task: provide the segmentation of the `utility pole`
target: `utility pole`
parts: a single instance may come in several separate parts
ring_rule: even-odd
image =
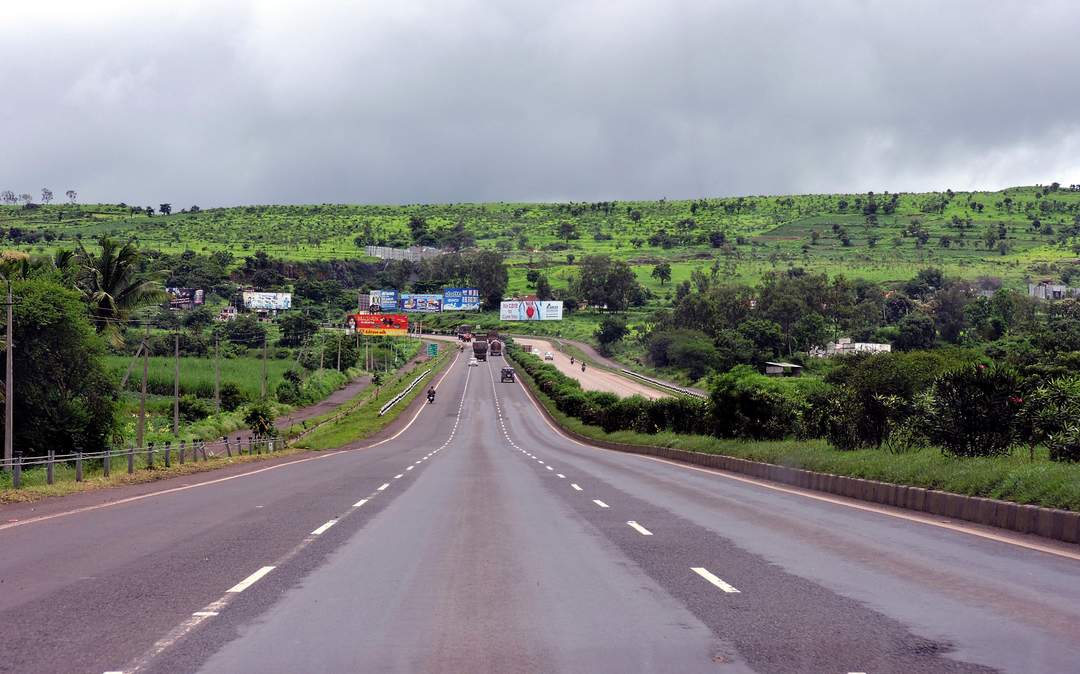
[[[11,281],[7,278],[7,307],[5,377],[5,419],[4,442],[4,464],[13,470],[13,361],[14,352],[13,323],[13,299]]]
[[[267,336],[264,331],[263,342],[262,357],[263,363],[263,367],[261,387],[261,397],[265,399],[267,395]]]
[[[174,334],[174,396],[173,433],[174,437],[178,437],[179,433],[179,402],[180,398],[179,375],[179,331]]]
[[[219,414],[221,410],[220,391],[220,376],[219,353],[219,338],[215,338],[215,348],[214,371],[215,378],[214,381],[214,393],[216,410]]]
[[[139,409],[139,416],[137,428],[136,445],[138,449],[143,447],[145,427],[145,414],[147,391],[148,367],[148,342],[150,327],[149,319],[146,319],[146,329],[142,347],[143,353],[143,369]]]
[[[341,372],[341,343],[342,341],[341,336],[337,336],[335,332],[337,344],[337,362],[336,369]]]

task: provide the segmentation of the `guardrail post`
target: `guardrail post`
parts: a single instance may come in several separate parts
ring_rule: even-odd
[[[243,455],[243,440],[242,436],[237,436],[236,438],[237,450],[239,455]]]
[[[185,454],[186,450],[185,441],[181,440],[178,447],[178,454],[179,462],[182,466],[185,462]]]
[[[230,458],[232,457],[231,447],[230,446],[229,441],[227,436],[221,436],[224,443],[227,457]]]
[[[135,448],[133,443],[129,448],[127,455],[127,474],[133,474],[134,470]]]
[[[110,476],[111,468],[111,447],[106,447],[105,452],[103,459],[103,476],[107,478]]]
[[[147,455],[146,459],[147,463],[147,469],[153,469],[154,453],[154,443],[149,441],[147,449]]]
[[[261,455],[262,453],[262,438],[256,436],[255,441],[255,448],[256,454]]]
[[[46,480],[48,485],[52,485],[54,482],[54,476],[55,450],[48,450],[48,457],[46,467]]]
[[[76,482],[83,482],[83,457],[82,452],[76,452],[76,476],[75,478]]]
[[[165,441],[164,456],[164,468],[171,468],[171,441]]]
[[[201,449],[203,460],[204,462],[208,461],[207,444],[205,441],[199,441],[199,449]]]
[[[248,439],[248,450],[247,452],[249,456],[253,454],[254,444],[254,436],[249,434]]]
[[[20,488],[21,484],[22,460],[22,455],[21,451],[16,451],[14,454],[12,469],[12,486],[16,489]]]

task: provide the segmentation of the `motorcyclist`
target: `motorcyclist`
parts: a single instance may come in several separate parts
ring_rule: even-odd
[[[434,401],[436,393],[435,389],[433,386],[428,389],[427,393],[427,397],[430,404]]]
[[[581,371],[584,372],[586,371],[586,363],[583,361],[581,364]]]
[[[570,358],[570,363],[573,364],[575,363],[575,358],[576,357],[572,356]]]

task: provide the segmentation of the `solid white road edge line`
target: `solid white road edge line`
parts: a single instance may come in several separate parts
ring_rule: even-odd
[[[274,566],[265,566],[253,573],[243,580],[235,585],[226,592],[230,593],[238,593],[242,592],[259,580],[275,568]]]
[[[627,524],[632,528],[639,532],[641,535],[648,536],[653,536],[652,532],[642,526],[635,521],[628,521]]]
[[[702,567],[692,567],[692,571],[693,571],[706,580],[726,593],[739,593],[739,590],[730,585],[704,568]]]
[[[320,535],[337,523],[338,519],[332,519],[320,526],[316,529],[312,531],[310,535]]]

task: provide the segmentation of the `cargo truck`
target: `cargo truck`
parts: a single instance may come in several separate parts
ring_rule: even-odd
[[[478,361],[486,361],[488,350],[488,343],[485,339],[477,338],[472,343],[472,345],[474,356]]]
[[[495,356],[503,356],[503,345],[501,341],[497,339],[491,339],[489,342],[489,347],[490,355]]]

